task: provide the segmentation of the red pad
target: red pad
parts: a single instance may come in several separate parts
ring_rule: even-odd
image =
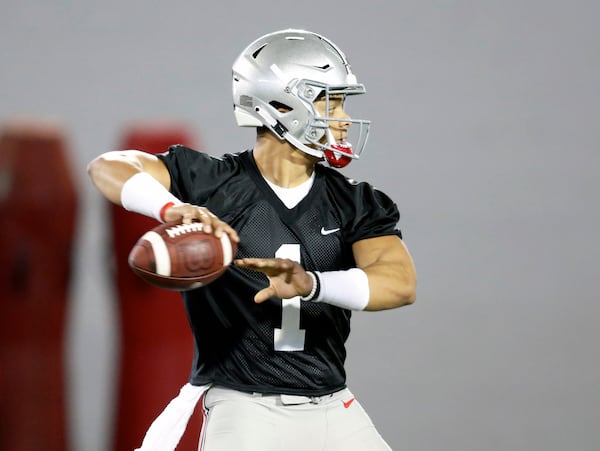
[[[59,123],[32,119],[5,124],[0,134],[0,266],[0,367],[2,378],[0,382],[0,450],[23,451],[35,449],[55,451],[68,449],[66,444],[64,367],[64,334],[77,203],[75,186],[68,161],[65,132]]]
[[[116,286],[121,327],[120,362],[118,389],[118,405],[115,409],[115,422],[114,451],[130,451],[140,446],[145,433],[153,420],[178,393],[181,386],[188,381],[193,352],[192,339],[180,294],[154,287],[136,276],[128,265],[128,255],[140,236],[158,225],[157,221],[112,205],[110,209],[115,268]],[[191,132],[181,123],[148,121],[131,124],[125,128],[120,148],[142,150],[153,154],[165,152],[171,144],[183,144],[193,148]],[[197,411],[188,424],[188,428],[177,450],[182,451],[197,451],[201,417]]]

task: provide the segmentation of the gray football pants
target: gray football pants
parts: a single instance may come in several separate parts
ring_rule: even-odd
[[[378,433],[369,417],[350,391],[345,389],[333,394],[320,397],[251,394],[213,386],[206,393],[203,406],[205,415],[199,450],[206,451],[392,451]]]

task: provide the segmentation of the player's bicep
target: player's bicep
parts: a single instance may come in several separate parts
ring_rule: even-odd
[[[137,157],[141,164],[144,171],[148,173],[161,183],[166,189],[170,190],[171,184],[171,177],[167,167],[164,162],[155,155],[143,152],[139,152]]]
[[[136,150],[125,150],[123,151],[110,151],[102,154],[90,162],[87,169],[91,180],[101,193],[111,201],[120,205],[121,191],[124,183],[134,175],[142,171],[147,172],[162,184],[165,188],[170,189],[170,176],[165,164],[154,155]]]
[[[360,240],[354,243],[352,248],[355,260],[358,267],[364,269],[374,264],[383,263],[392,263],[396,262],[400,263],[406,261],[408,256],[408,252],[401,239],[396,235],[388,235]]]

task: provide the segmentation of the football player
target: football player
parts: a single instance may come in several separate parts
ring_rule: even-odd
[[[205,413],[200,447],[207,451],[323,450],[370,451],[390,449],[346,384],[345,361],[352,312],[385,310],[412,304],[416,296],[416,272],[397,225],[400,216],[396,205],[388,196],[367,183],[350,180],[337,170],[360,156],[366,144],[370,123],[347,115],[346,104],[365,92],[341,50],[327,38],[309,31],[288,29],[264,35],[245,48],[233,64],[233,91],[234,115],[239,126],[257,128],[257,139],[252,149],[215,157],[176,144],[163,154],[153,155],[134,150],[107,152],[90,163],[88,171],[94,184],[111,201],[127,209],[165,221],[199,221],[216,236],[225,233],[238,244],[237,260],[222,277],[205,287],[182,293],[190,324],[195,350],[189,382],[151,426],[142,444],[142,450],[174,449],[201,394]]]

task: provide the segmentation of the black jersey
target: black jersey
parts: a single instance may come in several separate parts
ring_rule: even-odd
[[[166,164],[171,176],[171,192],[183,201],[206,207],[238,232],[240,239],[237,257],[288,258],[299,262],[308,270],[327,271],[348,269],[355,266],[351,246],[357,240],[400,233],[396,226],[400,216],[395,204],[385,195],[368,184],[354,182],[332,169],[317,164],[313,186],[307,196],[292,209],[288,209],[271,189],[258,170],[251,151],[225,155],[218,158],[181,146],[172,146],[168,152],[158,156]],[[279,393],[317,396],[330,393],[345,387],[345,343],[350,331],[350,311],[323,303],[304,302],[297,298],[285,300],[274,298],[258,305],[253,300],[255,293],[269,284],[266,276],[259,272],[232,266],[218,279],[205,287],[182,293],[194,340],[195,350],[190,380],[193,385],[213,383],[248,392]]]

